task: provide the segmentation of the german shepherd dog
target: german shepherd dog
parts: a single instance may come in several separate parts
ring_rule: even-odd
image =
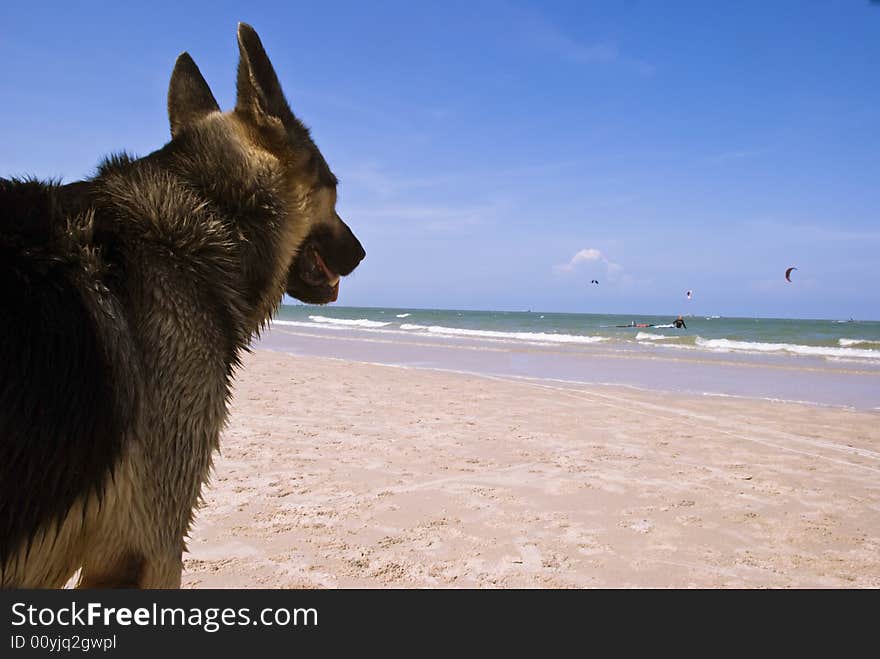
[[[225,422],[232,379],[242,352],[270,319],[285,292],[308,303],[327,303],[337,299],[340,276],[348,275],[366,255],[360,243],[336,213],[336,179],[303,124],[292,113],[258,35],[249,25],[238,25],[237,106],[224,114],[190,55],[180,54],[171,76],[168,103],[172,141],[143,159],[115,156],[103,161],[93,179],[64,185],[27,180],[0,180],[0,585],[7,588],[61,587],[80,569],[80,587],[179,588],[185,540]]]

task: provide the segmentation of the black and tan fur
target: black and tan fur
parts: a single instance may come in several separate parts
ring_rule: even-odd
[[[336,180],[306,130],[290,110],[255,30],[241,23],[238,30],[240,57],[235,110],[223,114],[190,55],[180,55],[172,74],[168,101],[172,141],[141,160],[118,155],[105,161],[93,179],[66,185],[0,178],[0,587],[61,587],[81,568],[80,585],[87,587],[178,587],[185,539],[226,418],[231,381],[243,349],[272,315],[285,291],[307,302],[325,303],[336,299],[339,275],[348,275],[365,255],[361,245],[335,212]]]

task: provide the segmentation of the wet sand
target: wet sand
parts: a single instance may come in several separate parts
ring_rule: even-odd
[[[643,391],[617,386],[592,386],[384,366],[256,350],[239,372],[229,425],[185,555],[184,587],[260,588],[583,587],[620,588],[880,588],[880,413],[827,407]]]
[[[431,336],[386,330],[364,330],[335,327],[308,327],[276,321],[257,345],[263,348],[300,355],[332,357],[365,362],[443,369],[509,377],[518,376],[560,380],[588,385],[603,384],[627,385],[650,390],[697,394],[712,394],[850,407],[880,412],[880,364],[849,360],[753,353],[738,354],[677,348],[672,346],[601,343],[586,345],[551,345],[520,341],[498,341],[460,337]]]

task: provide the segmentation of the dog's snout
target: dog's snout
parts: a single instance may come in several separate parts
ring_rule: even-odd
[[[366,252],[361,243],[348,226],[342,219],[337,216],[336,247],[335,252],[336,256],[335,260],[339,274],[344,275],[350,274],[366,256]]]
[[[366,252],[357,238],[352,233],[338,252],[338,273],[344,276],[350,274],[366,256]]]
[[[356,261],[356,265],[360,263],[366,256],[366,252],[359,240],[355,237],[356,247],[355,255]]]

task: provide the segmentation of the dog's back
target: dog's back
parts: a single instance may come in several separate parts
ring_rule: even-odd
[[[84,569],[87,585],[102,586],[112,573],[115,585],[173,584],[185,531],[218,440],[235,352],[247,338],[241,324],[243,297],[232,285],[239,271],[229,257],[228,230],[212,221],[203,201],[193,195],[180,179],[148,158],[136,162],[122,156],[104,162],[95,180],[63,186],[32,181],[0,181],[0,435],[0,586],[60,586],[88,556]],[[145,565],[159,545],[171,556]]]
[[[90,217],[77,217],[67,203],[76,203],[76,190],[38,182],[0,180],[0,365],[0,503],[0,566],[33,534],[33,528],[61,522],[73,504],[90,487],[100,491],[121,448],[122,410],[133,402],[118,400],[131,388],[119,386],[95,320],[95,292],[100,286],[100,256],[83,248],[80,234],[89,230]]]

